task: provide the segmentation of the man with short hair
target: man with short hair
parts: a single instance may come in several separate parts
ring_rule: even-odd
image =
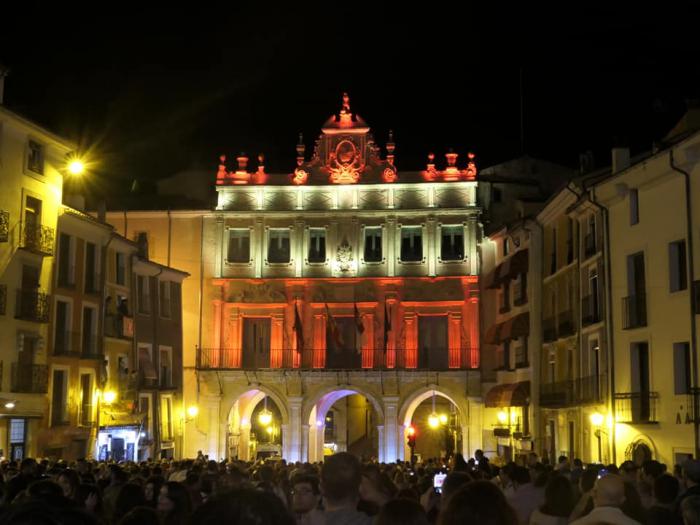
[[[648,512],[648,525],[682,525],[682,520],[677,516],[675,503],[679,492],[679,482],[675,477],[668,474],[663,474],[654,480],[653,491],[653,503]]]
[[[373,522],[370,517],[356,510],[359,499],[359,490],[362,474],[360,461],[354,456],[346,452],[340,452],[326,458],[321,469],[321,490],[325,507],[325,523],[329,525],[369,525]]]
[[[508,502],[517,514],[518,520],[521,525],[528,525],[531,514],[544,503],[544,490],[540,487],[535,487],[531,480],[530,473],[527,468],[521,466],[513,465],[510,476],[513,483],[513,490],[506,498]]]
[[[300,473],[293,476],[291,480],[292,490],[292,499],[291,506],[298,525],[321,525],[325,523],[324,513],[319,509],[321,497],[318,478],[310,474]]]
[[[700,460],[692,459],[688,459],[682,463],[682,483],[685,490],[681,495],[677,503],[678,509],[678,515],[681,516],[681,505],[684,499],[693,496],[700,496]]]
[[[604,523],[619,525],[640,525],[638,522],[627,516],[622,512],[621,507],[625,501],[625,489],[624,480],[618,475],[609,474],[604,476],[596,481],[593,491],[593,496],[594,508],[590,513],[577,520],[573,521],[570,525],[590,525]]]

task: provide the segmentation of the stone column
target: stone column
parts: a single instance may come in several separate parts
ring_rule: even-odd
[[[285,447],[287,450],[287,455],[283,456],[289,461],[300,461],[303,455],[302,446],[303,439],[301,415],[302,397],[288,397],[289,419],[289,430],[288,434],[289,442],[289,447],[285,440]]]
[[[262,278],[263,268],[263,262],[266,256],[265,249],[266,251],[265,242],[265,232],[262,218],[255,219],[255,225],[251,237],[251,246],[250,248],[251,254],[257,254],[253,257],[255,268],[255,278]]]
[[[220,447],[220,408],[221,400],[219,396],[205,396],[199,401],[207,420],[203,421],[200,413],[199,423],[204,423],[206,437],[205,452],[211,458],[218,458],[218,454]]]
[[[217,215],[216,220],[216,235],[217,237],[215,251],[216,263],[215,261],[216,275],[218,277],[222,277],[223,273],[224,247],[227,246],[227,240],[225,236],[224,220],[222,215]]]
[[[398,448],[398,408],[399,396],[383,396],[384,410],[384,426],[383,430],[384,438],[384,462],[390,462],[394,461],[399,457]]]
[[[250,459],[249,457],[250,441],[251,423],[247,421],[245,423],[240,425],[240,430],[238,452],[239,459],[246,461]]]
[[[309,461],[309,442],[310,426],[307,424],[301,426],[301,456],[300,461],[305,462]]]
[[[385,451],[383,445],[385,437],[384,436],[384,425],[377,425],[378,447],[378,459],[379,463],[385,463]]]
[[[282,448],[281,452],[283,458],[290,458],[292,447],[291,449],[290,424],[281,424],[280,427],[282,443]]]

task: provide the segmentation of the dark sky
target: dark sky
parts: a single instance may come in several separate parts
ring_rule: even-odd
[[[12,69],[6,82],[5,105],[79,142],[98,161],[97,178],[125,188],[132,178],[158,178],[191,168],[210,170],[213,181],[219,153],[266,153],[268,171],[292,171],[297,133],[303,130],[309,150],[324,121],[340,107],[341,92],[350,92],[352,109],[365,118],[382,146],[388,129],[394,129],[398,169],[421,169],[430,150],[441,160],[449,147],[463,154],[472,149],[482,167],[520,155],[520,69],[524,70],[525,151],[531,155],[575,166],[580,152],[590,149],[604,165],[614,142],[627,143],[636,151],[649,148],[651,141],[663,135],[685,110],[684,99],[700,97],[699,45],[693,27],[700,13],[693,3],[664,3],[661,13],[635,8],[594,8],[592,3],[559,2],[559,8],[534,8],[534,2],[520,2],[517,10],[505,2],[475,3],[430,1],[388,4],[380,2],[259,2],[252,4],[229,2],[239,8],[197,7],[196,3],[150,10],[142,6],[89,4],[90,8],[62,3],[57,10],[29,1],[13,11],[17,24],[4,24],[0,36],[0,62]]]

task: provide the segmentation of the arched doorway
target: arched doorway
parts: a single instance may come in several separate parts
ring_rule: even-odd
[[[408,442],[409,426],[415,430],[415,444],[414,453],[424,459],[450,456],[458,452],[467,456],[467,425],[466,408],[459,406],[454,397],[436,388],[427,388],[417,393],[405,402],[399,414],[399,424],[403,424],[402,431],[403,446],[398,449],[403,452],[402,459],[409,460],[411,456],[411,452]]]
[[[228,417],[227,453],[228,457],[248,461],[261,457],[283,455],[283,441],[287,426],[287,417],[284,405],[278,397],[260,389],[252,389],[240,395],[233,404]]]
[[[379,404],[374,397],[356,389],[348,388],[330,391],[324,394],[310,407],[308,418],[309,431],[308,438],[308,461],[313,462],[323,461],[323,456],[337,452],[346,451],[367,459],[382,457],[383,425],[383,413]]]

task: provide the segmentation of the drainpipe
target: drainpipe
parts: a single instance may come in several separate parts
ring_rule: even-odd
[[[691,334],[692,384],[694,388],[698,388],[698,366],[697,343],[697,330],[696,326],[693,289],[695,280],[694,275],[693,231],[692,226],[692,208],[690,178],[690,174],[679,167],[674,163],[674,149],[670,147],[669,154],[669,167],[674,171],[681,174],[684,178],[685,188],[685,195],[687,231],[687,260],[690,285],[689,292],[689,306]],[[699,435],[698,407],[697,403],[693,403],[694,446],[695,452],[695,458],[699,457],[700,450]]]
[[[609,393],[608,398],[608,409],[613,421],[611,432],[610,444],[612,449],[612,462],[617,464],[616,453],[616,423],[615,404],[613,400],[615,392],[615,371],[613,326],[612,303],[611,261],[609,227],[609,219],[608,208],[596,201],[595,192],[595,187],[590,189],[591,204],[598,208],[601,212],[603,217],[603,234],[605,273],[605,281],[604,292],[606,296],[606,317],[607,359]]]

